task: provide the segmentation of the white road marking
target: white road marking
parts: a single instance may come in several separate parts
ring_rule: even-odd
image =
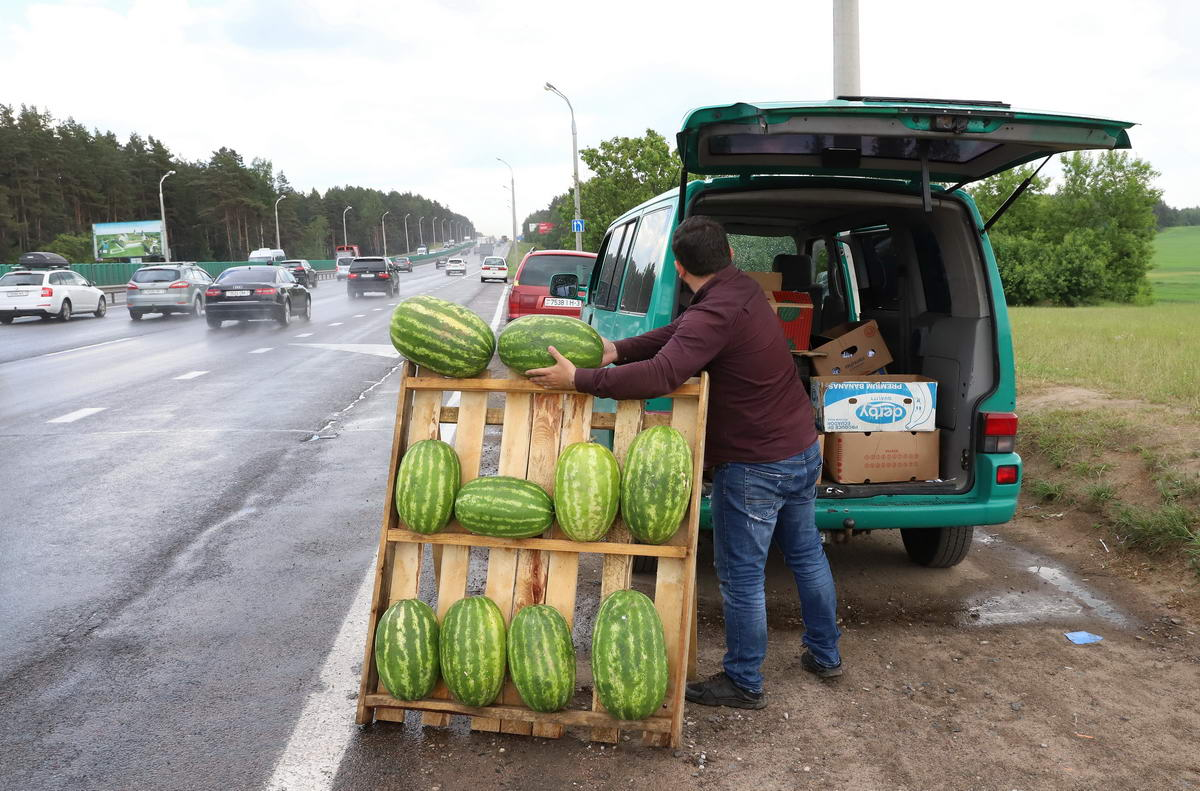
[[[372,309],[374,311],[381,311],[384,309],[382,308],[377,307]]]
[[[365,314],[356,314],[352,317],[357,318],[365,317]]]
[[[265,353],[270,351],[275,347],[260,347],[249,352],[249,354],[260,354]]]
[[[337,344],[315,343],[295,343],[290,345],[333,350],[337,350],[360,353],[389,358],[396,358],[400,356],[393,346],[389,344]]]
[[[333,327],[340,326],[344,323],[342,322],[335,322],[328,325],[329,327]]]
[[[295,337],[300,338],[311,337],[314,333],[309,332],[307,333],[301,333],[296,335]]]
[[[193,371],[173,378],[176,380],[191,380],[207,374],[210,371],[204,370],[197,371]]]
[[[127,337],[83,346],[36,356],[28,359],[37,359],[45,357],[51,357],[69,353],[111,345],[135,340],[135,337]]]
[[[107,408],[84,408],[66,414],[56,418],[46,421],[48,423],[70,423],[81,419],[105,410]]]

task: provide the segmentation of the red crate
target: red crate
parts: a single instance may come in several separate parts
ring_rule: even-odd
[[[813,305],[810,295],[805,292],[783,291],[772,291],[772,305],[776,310],[790,347],[794,351],[809,350],[813,318]]]

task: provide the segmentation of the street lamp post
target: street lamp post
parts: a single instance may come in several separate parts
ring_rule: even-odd
[[[159,183],[160,214],[162,229],[163,255],[165,261],[171,261],[168,237],[166,216],[165,215],[165,205],[163,193],[163,183],[167,177],[173,175],[177,172],[171,169],[161,177]]]
[[[446,231],[446,226],[448,225],[448,221],[445,217],[441,219],[442,234],[443,242],[448,239],[448,235]]]
[[[573,108],[569,99],[560,91],[547,81],[544,88],[564,99],[568,105],[571,117],[572,148],[574,179],[574,193],[575,215],[576,220],[582,219],[578,162],[577,131]],[[576,251],[582,251],[582,232],[576,230]]]
[[[406,214],[404,217],[405,241],[405,250],[406,256],[410,251],[409,238],[407,224],[407,220],[410,214]]]
[[[431,231],[433,238],[433,243],[435,247],[437,243],[437,228],[438,218],[434,217],[435,218],[431,218]]]
[[[279,202],[286,198],[286,194],[278,197],[274,204],[275,233],[276,239],[276,249],[281,249],[279,220],[278,215],[278,208]]]
[[[419,242],[419,246],[425,247],[423,239],[423,229],[422,227],[423,217],[418,217]]]
[[[387,245],[385,217],[390,213],[390,209],[385,211],[381,217],[381,225],[383,248],[383,256],[387,258]]]
[[[498,157],[496,159],[506,165],[510,171],[510,190],[512,201],[511,207],[512,211],[512,236],[511,245],[515,250],[517,233],[515,190],[515,173],[511,165],[506,161]]]
[[[343,211],[342,217],[343,229],[343,233],[344,237],[343,246],[348,246],[348,236],[346,222],[346,213],[353,208],[348,204]]]

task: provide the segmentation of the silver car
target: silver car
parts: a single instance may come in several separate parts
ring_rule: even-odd
[[[165,317],[172,313],[184,313],[196,318],[205,315],[205,292],[214,280],[203,269],[190,263],[167,263],[146,266],[136,270],[127,285],[126,302],[131,320],[138,321],[147,313],[159,313]]]

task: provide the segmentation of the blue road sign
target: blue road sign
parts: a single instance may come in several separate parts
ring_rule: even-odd
[[[572,219],[572,233],[580,233],[584,232],[584,228],[585,222],[583,219]]]

